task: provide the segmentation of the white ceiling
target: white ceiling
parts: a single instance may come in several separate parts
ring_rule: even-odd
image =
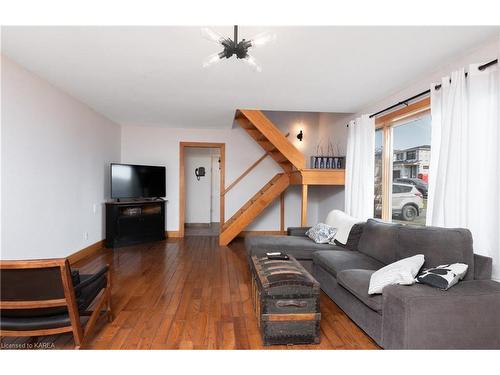
[[[382,98],[447,61],[498,35],[499,27],[240,27],[240,38],[248,38],[262,31],[276,32],[277,41],[250,52],[259,60],[263,68],[261,73],[254,72],[245,64],[233,58],[206,69],[202,68],[201,63],[206,56],[219,50],[217,45],[202,38],[199,27],[60,27],[2,27],[2,53],[120,124],[151,125],[204,128],[231,127],[236,108],[329,112],[356,112],[365,105]],[[232,26],[212,28],[227,36],[232,36]]]

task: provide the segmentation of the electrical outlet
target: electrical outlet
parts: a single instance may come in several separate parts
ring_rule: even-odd
[[[84,232],[83,236],[84,238],[84,240],[88,240],[88,235],[89,237],[88,232]]]

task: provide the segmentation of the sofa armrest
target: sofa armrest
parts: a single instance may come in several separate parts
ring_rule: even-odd
[[[382,335],[382,346],[387,349],[500,349],[500,283],[490,280],[472,280],[461,282],[446,291],[419,284],[411,286],[392,285],[383,289]]]
[[[287,230],[287,235],[290,236],[305,236],[305,233],[312,227],[288,227]]]
[[[474,254],[474,280],[490,280],[492,276],[492,258],[485,256]]]

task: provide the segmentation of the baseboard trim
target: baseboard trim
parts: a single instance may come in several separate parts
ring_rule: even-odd
[[[255,235],[282,235],[286,234],[286,231],[280,231],[278,230],[274,231],[270,231],[258,230],[256,231],[243,231],[239,233],[237,237],[245,237]]]
[[[104,247],[104,240],[101,240],[68,256],[67,258],[70,264],[71,265],[72,265],[81,260],[103,249]]]
[[[182,237],[180,235],[180,231],[165,231],[165,236],[166,234],[167,238],[178,238]]]
[[[278,231],[280,230],[273,231],[259,230],[257,231],[243,231],[236,237],[243,237],[255,235],[284,235],[288,232],[284,231]],[[180,231],[165,231],[165,235],[169,238],[181,238]]]

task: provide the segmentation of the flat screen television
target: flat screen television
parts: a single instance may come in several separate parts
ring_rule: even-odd
[[[112,163],[110,168],[111,170],[111,197],[115,199],[126,198],[157,198],[166,196],[166,168],[162,166],[149,166],[141,165],[119,164]]]

